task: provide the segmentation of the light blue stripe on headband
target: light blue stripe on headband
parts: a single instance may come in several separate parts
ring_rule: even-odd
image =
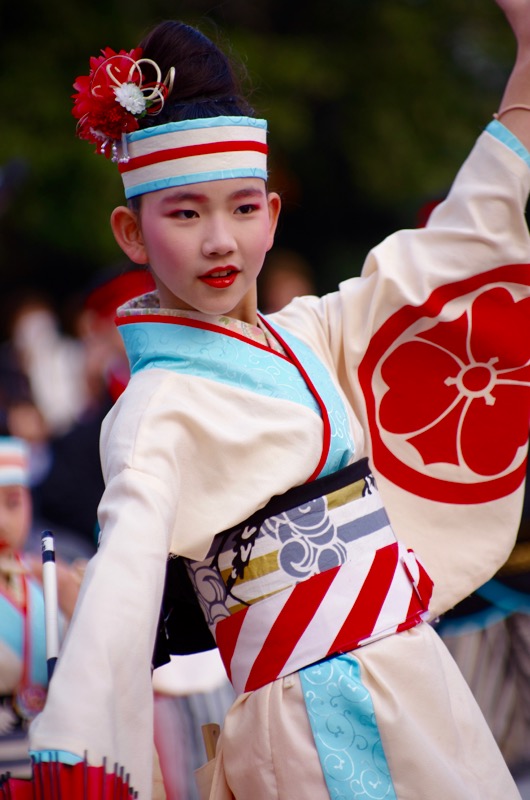
[[[27,486],[28,484],[28,473],[26,468],[12,466],[14,467],[3,467],[0,472],[0,486],[20,486],[18,485]]]
[[[19,485],[27,485],[29,478],[29,447],[26,441],[16,437],[6,436],[0,438],[0,486]]]
[[[267,130],[267,120],[241,116],[217,116],[219,117],[202,118],[172,122],[135,131],[126,135],[127,142],[131,143],[137,141],[160,135],[182,131],[226,126],[251,127]]]
[[[135,185],[125,190],[126,200],[138,195],[178,186],[182,186],[210,181],[238,178],[246,178],[253,177],[262,179],[267,181],[268,176],[266,171],[261,169],[248,167],[228,170],[220,170],[158,179]]]

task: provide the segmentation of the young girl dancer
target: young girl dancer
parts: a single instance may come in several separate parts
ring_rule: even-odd
[[[113,234],[128,257],[151,268],[158,290],[122,306],[117,319],[129,356],[133,378],[103,424],[102,456],[106,487],[100,508],[101,544],[88,567],[74,619],[52,680],[46,708],[31,727],[34,758],[74,764],[86,754],[89,764],[123,764],[141,800],[150,798],[152,738],[151,660],[168,566],[159,647],[186,650],[172,640],[193,614],[173,604],[172,596],[190,581],[222,656],[238,697],[227,717],[213,768],[212,798],[395,798],[399,800],[494,800],[518,797],[517,790],[465,682],[429,622],[490,577],[511,551],[520,515],[528,430],[530,239],[523,214],[530,182],[530,0],[499,0],[518,39],[518,56],[497,116],[479,137],[444,203],[438,206],[424,229],[398,232],[369,252],[361,277],[346,281],[330,296],[300,298],[266,319],[256,309],[256,278],[273,240],[280,207],[279,195],[266,189],[266,126],[240,98],[227,59],[200,33],[180,23],[162,23],[132,53],[105,51],[75,85],[79,135],[116,159],[128,203],[112,212]]]

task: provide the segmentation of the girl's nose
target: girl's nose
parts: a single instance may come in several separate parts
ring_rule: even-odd
[[[233,234],[229,226],[221,219],[215,219],[210,222],[204,238],[202,247],[204,255],[208,256],[217,255],[227,255],[235,251],[237,245]]]

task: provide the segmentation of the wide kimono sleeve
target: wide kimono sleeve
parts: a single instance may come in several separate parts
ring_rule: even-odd
[[[33,750],[60,751],[59,760],[68,761],[68,752],[81,757],[86,753],[89,764],[99,766],[105,757],[110,770],[115,763],[123,766],[140,798],[150,796],[153,743],[153,721],[151,661],[164,583],[166,564],[179,495],[178,445],[170,440],[175,437],[175,426],[170,423],[167,404],[161,402],[154,376],[149,391],[136,392],[131,385],[104,424],[103,462],[106,486],[99,510],[99,519],[102,531],[99,549],[88,565],[74,615],[51,682],[46,707],[30,728],[30,745]]]
[[[357,453],[369,455],[395,533],[419,554],[434,580],[433,616],[445,611],[491,577],[508,556],[515,539],[521,511],[528,434],[530,371],[530,240],[524,212],[530,184],[530,158],[522,146],[501,124],[494,122],[482,134],[457,176],[447,199],[435,209],[425,229],[405,230],[390,236],[368,254],[361,277],[342,282],[339,291],[323,298],[295,302],[276,318],[283,326],[299,331],[335,372],[366,435]]]

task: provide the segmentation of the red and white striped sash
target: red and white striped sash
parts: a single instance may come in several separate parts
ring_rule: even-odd
[[[237,693],[252,691],[272,681],[332,655],[348,651],[415,626],[425,618],[433,587],[433,583],[414,553],[397,541],[364,554],[359,558],[322,572],[258,602],[218,622],[215,637],[228,675]]]

